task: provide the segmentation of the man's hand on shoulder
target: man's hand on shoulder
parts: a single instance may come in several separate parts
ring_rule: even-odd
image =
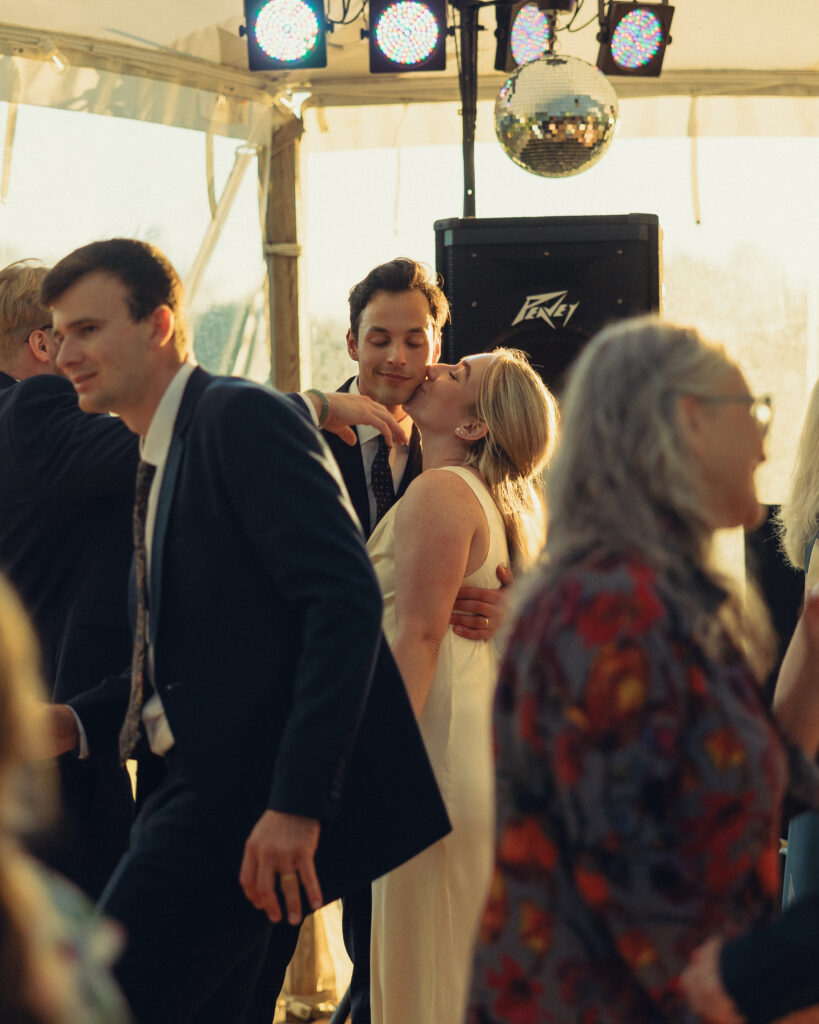
[[[370,425],[383,434],[390,447],[395,443],[408,444],[409,437],[406,431],[384,406],[369,397],[341,392],[329,392],[325,396],[329,408],[321,428],[336,434],[349,445],[354,445],[357,439],[351,425]],[[313,405],[317,415],[321,416],[321,399],[313,392],[307,392],[303,394]]]
[[[261,816],[247,840],[239,878],[241,887],[252,904],[265,912],[274,924],[282,920],[282,911],[276,891],[277,883],[283,895],[288,922],[292,925],[298,925],[303,917],[300,885],[303,886],[312,910],[318,909],[324,903],[320,886],[315,870],[314,857],[320,835],[320,822],[314,819],[268,810]]]
[[[456,634],[466,639],[479,640],[492,640],[505,623],[507,607],[507,591],[514,581],[513,573],[507,565],[497,565],[496,574],[501,584],[500,589],[491,589],[472,587],[460,587],[450,620]]]

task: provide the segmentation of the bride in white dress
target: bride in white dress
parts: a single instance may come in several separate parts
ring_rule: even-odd
[[[522,354],[504,349],[466,358],[454,366],[439,364],[429,367],[427,378],[405,407],[422,432],[423,472],[375,528],[368,545],[384,598],[384,630],[402,674],[454,829],[447,837],[374,883],[371,953],[372,1024],[460,1024],[464,1013],[475,936],[492,872],[494,805],[491,741],[491,705],[496,677],[496,655],[492,643],[459,638],[448,625],[455,596],[461,586],[498,587],[495,566],[512,562],[514,569],[524,569],[536,556],[544,540],[544,517],[539,478],[551,452],[557,431],[554,400]]]

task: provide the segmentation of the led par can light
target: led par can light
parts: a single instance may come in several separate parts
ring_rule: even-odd
[[[596,66],[607,75],[656,76],[660,75],[666,48],[671,41],[669,31],[675,8],[667,3],[648,3],[612,2],[598,38],[601,43]]]
[[[369,0],[369,34],[370,68],[371,73],[445,70],[446,64],[447,6],[445,0]]]
[[[326,50],[326,23],[323,0],[245,0],[246,28],[239,30],[247,37],[249,70],[253,71],[325,67],[327,63]]]

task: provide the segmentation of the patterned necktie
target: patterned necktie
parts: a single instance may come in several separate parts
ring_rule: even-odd
[[[376,501],[376,524],[396,501],[392,473],[389,463],[389,449],[383,435],[378,436],[378,448],[371,467],[371,488]]]
[[[124,764],[136,745],[139,733],[148,650],[148,599],[146,561],[146,517],[149,495],[156,467],[142,460],[138,465],[133,523],[135,553],[135,576],[137,605],[136,626],[132,659],[130,696],[127,712],[119,737],[119,748],[120,760]]]

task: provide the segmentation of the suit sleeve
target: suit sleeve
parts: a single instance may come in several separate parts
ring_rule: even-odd
[[[286,393],[284,397],[292,403],[295,410],[305,417],[314,427],[318,427],[318,422],[313,405],[302,393],[296,392]]]
[[[336,816],[346,764],[367,696],[380,637],[381,595],[347,493],[333,459],[321,437],[284,398],[250,388],[238,400],[234,397],[216,420],[219,430],[213,446],[231,503],[245,533],[283,600],[297,609],[301,632],[298,658],[293,675],[290,708],[277,755],[268,805],[271,809],[329,820]]]
[[[89,496],[122,493],[123,489],[133,486],[138,458],[137,438],[119,419],[106,415],[85,413],[79,408],[75,391],[66,379],[50,375],[41,375],[21,383],[15,395],[10,431],[11,450],[22,471],[31,473],[35,485],[45,479],[49,480],[49,492],[57,499],[65,492],[79,492]]]
[[[79,718],[85,731],[89,752],[92,757],[114,752],[118,749],[118,737],[127,712],[131,683],[131,670],[129,665],[120,675],[108,677],[92,689],[83,692],[67,702]]]
[[[720,965],[725,987],[749,1024],[763,1024],[819,1002],[819,972],[816,967],[819,956],[819,895],[811,895],[789,906],[778,921],[755,929],[727,943],[723,948]]]

